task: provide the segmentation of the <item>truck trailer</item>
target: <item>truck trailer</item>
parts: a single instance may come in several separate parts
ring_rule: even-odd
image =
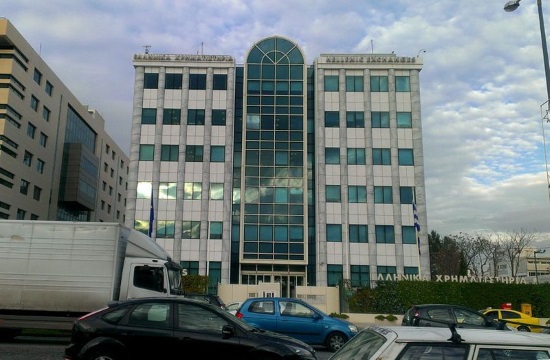
[[[24,329],[70,330],[76,318],[105,306],[111,301],[153,296],[182,296],[181,285],[182,267],[172,261],[168,253],[147,235],[118,223],[12,220],[0,220],[0,337],[9,338],[16,336]]]

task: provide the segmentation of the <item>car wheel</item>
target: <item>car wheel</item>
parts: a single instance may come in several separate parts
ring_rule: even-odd
[[[518,331],[529,332],[531,331],[529,327],[525,326],[519,326],[517,329]]]
[[[341,333],[335,332],[336,333],[332,333],[327,337],[326,342],[326,346],[330,351],[334,352],[338,350],[345,344],[347,340],[346,336]]]
[[[124,359],[115,352],[105,349],[100,349],[94,351],[84,358],[87,360],[119,360]]]

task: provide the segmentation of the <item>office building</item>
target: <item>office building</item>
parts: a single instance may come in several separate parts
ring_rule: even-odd
[[[99,221],[124,223],[129,163],[128,157],[104,130],[105,120],[95,111],[80,103],[35,50],[6,18],[0,18],[0,194],[0,219],[90,221]]]
[[[136,54],[133,60],[135,71],[127,224],[152,235],[191,274],[208,275],[213,289],[216,283],[235,284],[281,283],[282,295],[293,296],[293,286],[334,286],[347,279],[353,287],[369,286],[382,276],[429,276],[429,263],[422,140],[419,75],[423,59],[392,54],[322,54],[309,65],[299,44],[285,37],[272,36],[252,44],[241,65],[228,55]]]

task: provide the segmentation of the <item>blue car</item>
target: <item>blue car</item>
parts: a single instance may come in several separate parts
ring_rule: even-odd
[[[299,339],[308,344],[326,346],[331,352],[339,349],[359,331],[355,325],[342,319],[330,316],[304,301],[292,298],[265,297],[267,298],[250,298],[245,301],[235,315],[253,326],[258,328],[283,334]]]

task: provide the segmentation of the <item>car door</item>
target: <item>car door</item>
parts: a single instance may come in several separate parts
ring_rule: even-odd
[[[243,358],[247,349],[241,345],[239,336],[234,333],[234,324],[229,321],[219,313],[209,308],[209,305],[204,306],[198,303],[185,303],[181,302],[176,304],[175,317],[175,324],[174,335],[176,347],[173,354],[181,354],[191,352],[199,354],[201,358],[214,359],[223,354],[223,358]],[[233,334],[228,334],[226,330],[231,327]]]
[[[277,332],[285,334],[299,339],[310,344],[316,344],[323,343],[324,339],[324,331],[322,317],[311,308],[302,303],[289,300],[279,300],[279,315],[277,323]]]
[[[150,354],[151,350],[151,344],[154,344],[158,351],[154,352],[161,357],[168,356],[173,342],[173,329],[171,317],[171,308],[170,303],[164,302],[152,302],[140,303],[133,307],[125,317],[116,327],[116,328],[109,336],[115,338],[124,344],[131,357],[137,359],[143,358],[143,354]]]
[[[418,326],[423,326],[446,327],[448,324],[457,321],[451,311],[450,307],[446,306],[437,306],[435,307],[428,307],[421,310],[419,315],[421,319],[417,320]]]

